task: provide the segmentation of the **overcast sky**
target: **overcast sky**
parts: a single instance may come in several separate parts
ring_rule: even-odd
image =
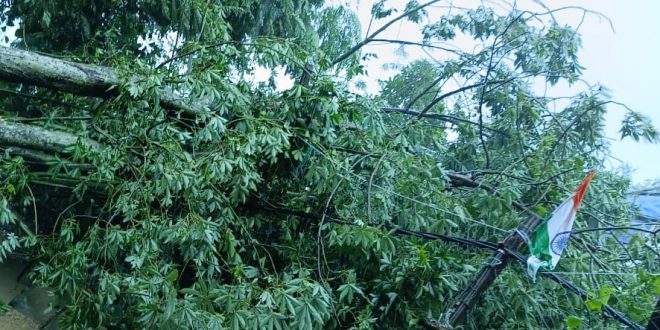
[[[543,2],[552,9],[567,6],[579,6],[601,13],[611,20],[613,31],[608,21],[595,14],[587,15],[580,28],[582,39],[582,48],[579,54],[580,61],[585,68],[584,79],[593,85],[599,84],[609,89],[614,100],[625,104],[634,110],[642,113],[651,118],[656,126],[660,126],[660,114],[655,97],[660,96],[660,21],[656,18],[660,10],[660,0],[637,0],[624,2],[615,0],[553,0]],[[612,157],[606,165],[612,167],[619,167],[624,164],[633,168],[632,177],[634,183],[640,183],[646,180],[660,178],[658,167],[660,163],[660,145],[634,141],[629,139],[620,141],[618,131],[625,110],[619,106],[611,105],[608,109],[606,120],[606,134],[611,143]],[[377,90],[376,79],[385,79],[397,72],[394,70],[383,69],[383,63],[405,64],[424,54],[410,47],[406,47],[406,55],[395,54],[395,47],[368,46],[367,51],[378,53],[379,58],[368,65],[369,77],[366,81],[370,90]],[[386,37],[413,40],[419,35],[418,28],[409,23],[403,22],[392,25],[383,35]],[[365,33],[369,23],[371,5],[376,1],[347,1],[358,13]],[[577,26],[582,19],[582,10],[565,10],[555,15],[561,23]],[[579,84],[572,86],[559,86],[552,92],[556,95],[573,95],[585,89],[584,85]],[[519,6],[539,11],[543,11],[531,1],[519,1]],[[473,6],[477,1],[454,1],[455,5]],[[402,9],[407,0],[389,1]],[[373,24],[371,31],[375,31],[383,22]],[[441,10],[437,8],[429,11]]]
[[[656,127],[660,126],[660,108],[656,99],[660,94],[660,21],[658,17],[660,10],[660,1],[651,0],[618,1],[612,0],[571,1],[601,12],[611,19],[614,25],[615,32],[611,31],[604,22],[600,23],[595,19],[588,20],[582,28],[583,47],[579,56],[586,68],[585,78],[590,81],[599,82],[611,90],[613,99],[624,103],[633,109],[651,117]],[[636,143],[628,139],[621,141],[617,139],[612,144],[613,155],[634,168],[633,181],[638,183],[644,180],[660,178],[660,144]],[[608,137],[618,137],[618,125],[622,118],[623,112],[621,108],[609,107],[606,130]]]

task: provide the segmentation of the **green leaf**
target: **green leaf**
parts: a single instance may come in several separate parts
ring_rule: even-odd
[[[612,293],[615,291],[611,288],[605,285],[602,285],[599,291],[598,300],[604,305],[608,304],[610,298]]]
[[[44,11],[41,18],[41,22],[43,27],[45,28],[49,28],[51,23],[51,16],[49,12],[48,11]]]
[[[178,274],[178,269],[174,268],[166,277],[166,280],[169,282],[174,282],[178,279],[179,273]]]
[[[589,310],[594,311],[602,312],[603,303],[599,300],[590,299],[586,301],[587,306]]]
[[[571,330],[580,328],[582,324],[582,319],[581,319],[578,317],[570,315],[566,320],[566,322],[567,328]]]

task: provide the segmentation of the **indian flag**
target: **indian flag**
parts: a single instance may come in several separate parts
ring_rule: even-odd
[[[536,273],[540,267],[544,267],[551,271],[556,266],[564,249],[567,245],[577,210],[596,171],[592,171],[578,187],[573,195],[562,203],[553,213],[551,217],[536,229],[531,238],[529,246],[531,255],[527,261],[527,266],[528,274],[535,280]]]

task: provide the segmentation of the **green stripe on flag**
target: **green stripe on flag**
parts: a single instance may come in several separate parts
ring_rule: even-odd
[[[550,253],[550,242],[548,230],[548,226],[547,226],[549,219],[546,219],[536,230],[533,234],[530,241],[530,254],[535,256],[539,259],[548,263],[548,267],[552,267],[551,263],[552,257]]]

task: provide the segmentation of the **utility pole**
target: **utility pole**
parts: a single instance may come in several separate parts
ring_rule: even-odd
[[[512,250],[516,251],[521,248],[531,234],[541,222],[541,217],[528,211],[532,215],[525,221],[521,227],[507,236],[504,241],[499,244],[500,247],[481,270],[478,275],[465,290],[461,294],[459,300],[455,305],[448,318],[447,322],[451,327],[461,320],[469,309],[474,305],[476,301],[483,293],[494,281],[498,275],[507,265],[509,260],[509,256],[506,250]]]

